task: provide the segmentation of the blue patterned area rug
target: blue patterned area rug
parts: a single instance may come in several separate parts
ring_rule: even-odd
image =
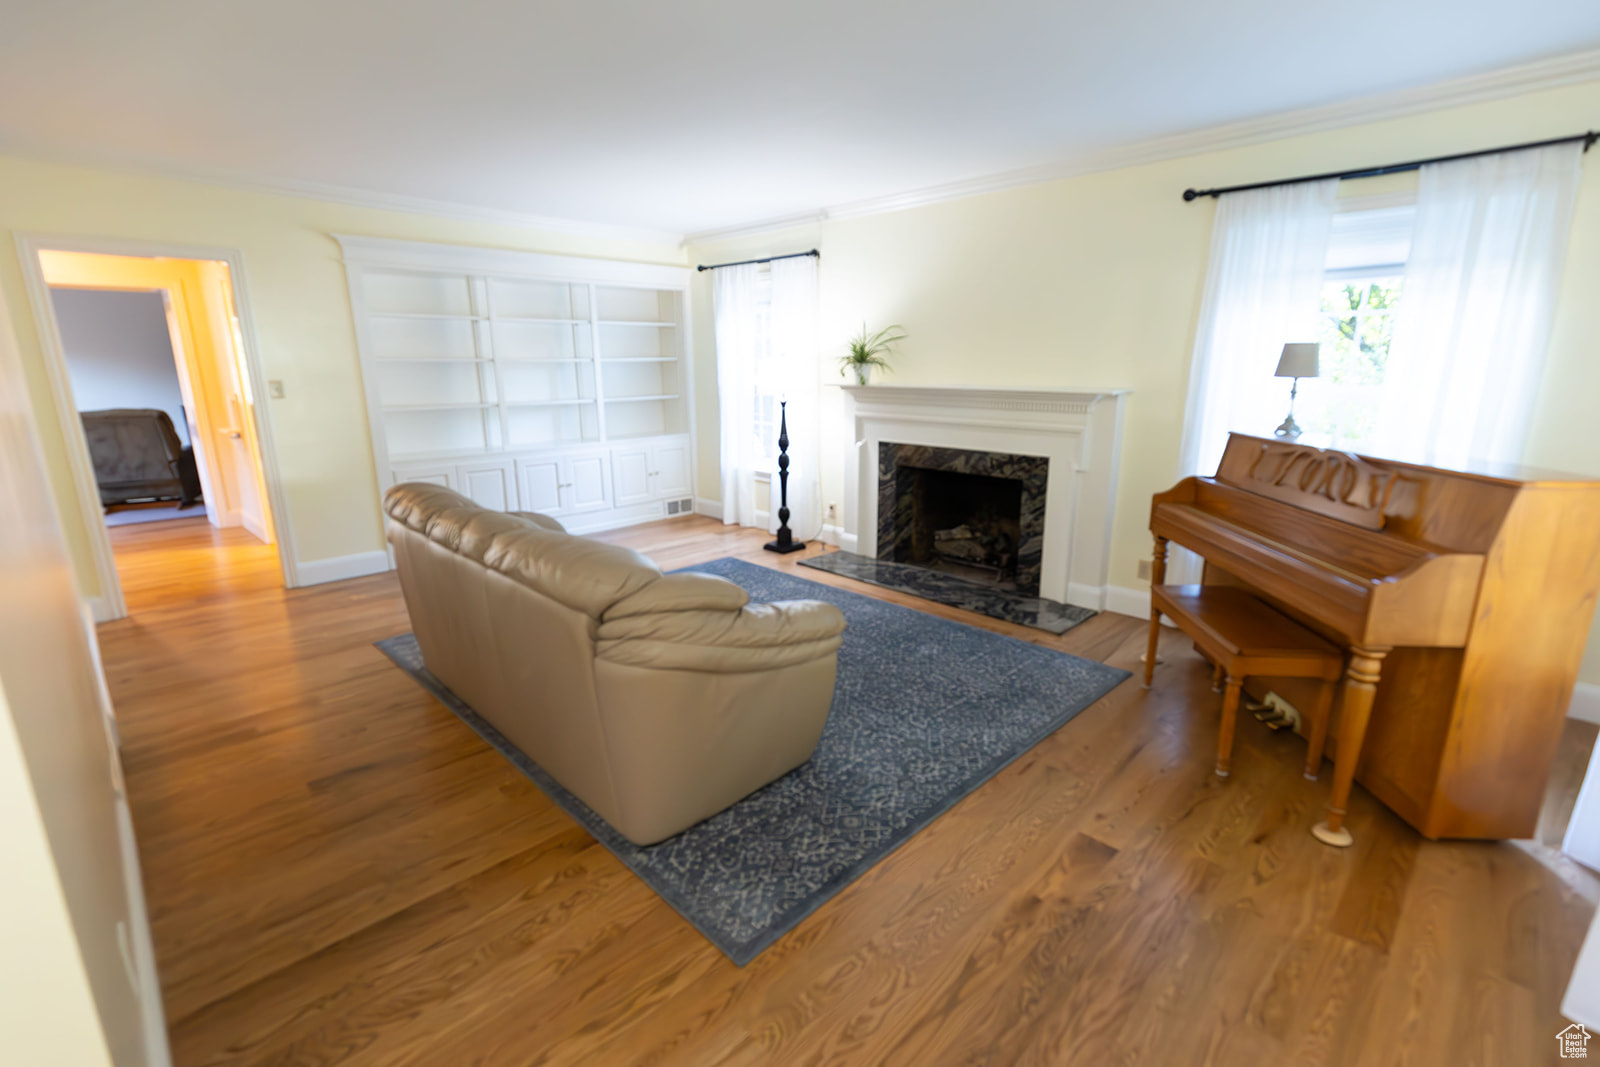
[[[743,965],[969,793],[1130,676],[1128,672],[727,557],[690,569],[734,580],[756,600],[817,599],[838,605],[848,620],[830,719],[810,762],[675,838],[643,848],[631,844],[549,776],[426,671],[412,634],[386,639],[377,646],[501,752],[735,963]]]

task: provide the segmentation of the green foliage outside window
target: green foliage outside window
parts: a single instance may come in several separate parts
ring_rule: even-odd
[[[1306,412],[1301,421],[1310,436],[1321,437],[1336,447],[1361,447],[1373,429],[1379,390],[1384,382],[1396,311],[1402,295],[1402,277],[1397,275],[1326,282],[1321,297],[1320,378],[1308,383]]]

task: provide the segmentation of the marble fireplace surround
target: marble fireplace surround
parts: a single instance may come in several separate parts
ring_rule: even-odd
[[[1071,391],[844,385],[854,449],[845,460],[845,499],[856,504],[839,542],[846,551],[877,557],[880,522],[879,454],[885,443],[1045,458],[1050,466],[1045,494],[1039,596],[1096,610],[1106,609],[1109,555],[1127,389]]]
[[[903,493],[902,472],[911,469],[934,470],[998,478],[1019,483],[1021,494],[1015,582],[1017,592],[1027,596],[1039,597],[1043,549],[1044,508],[1049,472],[1049,460],[1040,457],[883,442],[879,445],[877,559],[896,560],[898,543],[911,540],[912,505],[908,493]]]

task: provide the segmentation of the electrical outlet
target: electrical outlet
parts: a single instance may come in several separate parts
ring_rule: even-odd
[[[269,392],[269,396],[274,399],[283,399],[285,396],[284,384],[282,380],[268,380]]]
[[[1139,560],[1137,566],[1137,578],[1147,580],[1151,578],[1152,570],[1152,561],[1148,560]]]
[[[837,521],[837,511],[838,507],[837,503],[828,503],[826,510],[826,518],[830,521]]]

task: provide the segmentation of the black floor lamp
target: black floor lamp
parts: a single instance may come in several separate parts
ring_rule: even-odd
[[[781,402],[780,431],[778,442],[780,452],[778,460],[780,487],[780,506],[778,512],[780,524],[773,541],[764,546],[766,550],[781,553],[788,553],[805,549],[805,543],[794,539],[793,534],[788,525],[790,511],[787,505],[787,484],[789,461],[787,453],[788,439],[786,420],[786,401]]]

